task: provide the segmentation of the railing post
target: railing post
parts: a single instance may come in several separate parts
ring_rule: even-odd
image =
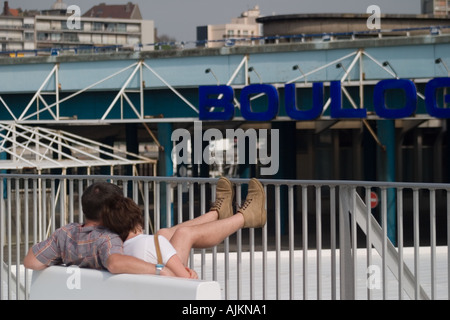
[[[351,234],[349,214],[352,207],[352,200],[350,188],[346,186],[339,188],[339,237],[340,259],[340,296],[342,300],[355,300],[355,294],[354,287],[355,282],[354,275],[353,258],[351,244]]]

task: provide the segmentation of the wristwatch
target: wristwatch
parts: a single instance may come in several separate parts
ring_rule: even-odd
[[[156,275],[160,275],[160,273],[164,267],[164,265],[162,264],[157,264],[156,267]]]

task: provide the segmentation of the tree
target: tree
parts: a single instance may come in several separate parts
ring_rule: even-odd
[[[176,42],[176,39],[165,34],[164,34],[160,36],[157,35],[155,39],[156,41],[155,50],[168,50],[173,49],[179,47],[180,44]]]

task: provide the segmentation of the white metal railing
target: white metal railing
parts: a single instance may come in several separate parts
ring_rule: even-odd
[[[267,196],[266,204],[268,215],[267,225],[261,229],[247,229],[239,231],[216,248],[192,251],[190,263],[202,279],[220,281],[224,299],[446,299],[450,298],[449,283],[450,185],[335,181],[262,180]],[[67,223],[83,221],[80,196],[87,185],[94,180],[108,180],[123,187],[124,194],[132,198],[143,207],[147,234],[205,213],[214,197],[217,179],[201,178],[98,176],[25,175],[0,175],[1,212],[0,217],[0,267],[1,299],[26,299],[29,293],[30,273],[20,266],[24,256],[32,244],[44,239],[58,227]],[[247,179],[231,179],[235,186],[237,204],[244,201]],[[370,205],[374,193],[378,194],[379,202],[375,209]]]

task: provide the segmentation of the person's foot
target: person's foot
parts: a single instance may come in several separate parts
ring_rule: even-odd
[[[264,188],[260,182],[256,179],[252,178],[249,183],[248,193],[245,201],[238,211],[244,216],[244,228],[258,228],[262,227],[266,224],[267,216],[265,208],[265,195]]]
[[[224,219],[233,216],[233,204],[234,190],[230,181],[226,177],[221,177],[218,182],[216,188],[216,199],[214,203],[211,207],[210,211],[217,211],[218,213],[219,219]]]

